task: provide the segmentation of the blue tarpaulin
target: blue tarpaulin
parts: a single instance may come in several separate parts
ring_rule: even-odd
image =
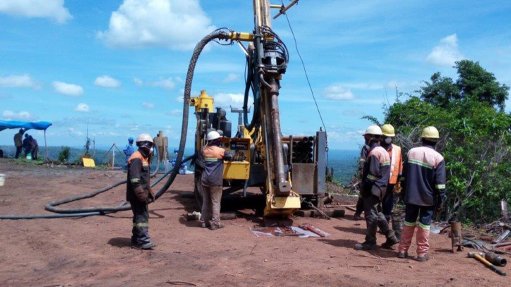
[[[52,123],[43,121],[36,122],[14,121],[0,120],[0,131],[7,129],[13,129],[22,128],[26,130],[33,129],[40,130],[44,130],[45,153],[45,160],[49,159],[48,158],[48,152],[46,138],[46,129],[52,125]]]
[[[27,130],[27,129],[46,130],[50,125],[51,127],[52,123],[43,121],[37,122],[14,121],[12,121],[0,120],[0,131],[4,130],[5,129],[10,129],[23,128]]]

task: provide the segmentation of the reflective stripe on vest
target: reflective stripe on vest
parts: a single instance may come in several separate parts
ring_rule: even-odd
[[[389,182],[391,184],[396,184],[398,180],[398,178],[401,172],[401,168],[402,158],[401,149],[399,146],[392,144],[391,159],[391,164]]]

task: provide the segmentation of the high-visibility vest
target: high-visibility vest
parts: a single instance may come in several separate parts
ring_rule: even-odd
[[[399,176],[402,174],[403,165],[402,161],[402,157],[401,148],[398,146],[393,144],[391,145],[392,149],[390,150],[386,150],[388,151],[391,158],[391,164],[390,171],[389,184],[396,184],[398,181]]]

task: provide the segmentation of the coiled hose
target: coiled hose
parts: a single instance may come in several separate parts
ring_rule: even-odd
[[[166,173],[161,178],[150,186],[153,186],[160,182],[165,176],[170,175],[165,184],[156,192],[155,197],[157,199],[165,193],[173,182],[179,171],[181,164],[195,158],[195,155],[189,156],[183,160],[183,156],[186,143],[186,139],[188,126],[189,106],[191,89],[195,67],[199,57],[205,46],[211,41],[217,39],[221,39],[225,40],[229,39],[229,32],[225,29],[218,29],[204,37],[195,47],[190,61],[187,73],[184,92],[183,111],[181,134],[179,148],[173,169]],[[29,219],[45,219],[71,217],[82,217],[98,215],[105,215],[105,214],[128,210],[131,208],[127,201],[118,206],[114,207],[96,207],[77,209],[67,209],[57,208],[57,206],[67,203],[93,197],[99,194],[107,191],[113,188],[126,183],[125,179],[102,189],[89,193],[51,202],[46,205],[45,209],[59,214],[14,215],[0,215],[0,219],[14,220]]]

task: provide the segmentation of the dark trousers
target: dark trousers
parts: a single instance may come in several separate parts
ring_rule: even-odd
[[[21,155],[22,150],[22,146],[16,146],[16,151],[15,158],[19,158],[20,153]]]
[[[356,206],[356,208],[355,215],[356,215],[360,216],[364,210],[364,205],[362,197],[359,196]]]
[[[383,214],[380,210],[380,205],[381,203],[379,198],[373,195],[370,195],[363,197],[364,210],[367,228],[366,233],[365,242],[363,243],[370,245],[376,245],[376,234],[378,227],[388,237],[390,233],[388,223]]]
[[[210,226],[219,225],[220,223],[220,214],[222,193],[223,187],[221,186],[207,186],[203,185],[203,200],[201,214],[202,212],[202,219],[206,225]]]
[[[143,203],[134,199],[133,201],[130,201],[131,207],[133,214],[133,224],[131,242],[136,245],[140,245],[151,242],[148,232],[148,227],[149,229],[148,222],[149,216],[148,211],[148,207],[147,203]]]
[[[434,210],[433,206],[421,206],[410,204],[406,204],[405,211],[405,224],[408,223],[414,223],[418,220],[420,225],[422,225],[422,227],[427,227],[431,224],[433,212]]]
[[[394,184],[388,184],[387,189],[382,201],[382,212],[387,220],[388,221],[390,221],[394,204]]]

